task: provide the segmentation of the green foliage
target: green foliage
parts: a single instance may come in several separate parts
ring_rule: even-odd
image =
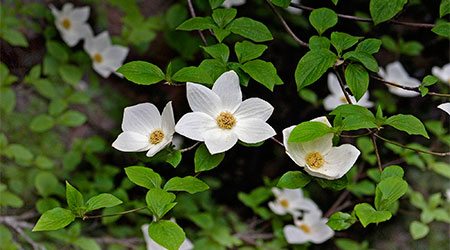
[[[439,12],[441,18],[446,15],[450,13],[450,1],[448,0],[442,0],[440,5]]]
[[[438,35],[444,37],[448,39],[450,39],[450,23],[448,22],[442,22],[438,24],[437,25],[437,26],[432,29],[432,33],[433,32]]]
[[[48,211],[43,214],[37,222],[34,228],[33,227],[33,231],[42,231],[55,230],[66,227],[70,223],[75,220],[75,215],[69,210],[61,208],[55,208],[53,209]]]
[[[316,29],[319,34],[320,35],[321,35],[328,29],[336,25],[338,21],[338,19],[337,15],[333,10],[326,8],[320,8],[313,11],[312,11],[309,17],[309,20],[312,26]]]
[[[123,203],[122,201],[113,195],[105,193],[94,196],[86,202],[86,212],[102,208],[107,208],[116,206]]]
[[[378,64],[375,58],[370,54],[364,51],[360,50],[353,50],[355,51],[350,51],[344,54],[343,58],[347,60],[348,59],[355,62],[359,62],[363,64],[367,69],[373,72],[377,72],[379,71]]]
[[[301,143],[311,141],[315,139],[323,136],[330,133],[333,133],[333,129],[325,124],[321,122],[313,121],[308,121],[298,124],[292,131],[289,137],[288,142],[295,143]]]
[[[341,116],[343,119],[341,130],[355,130],[363,128],[374,128],[378,127],[376,119],[372,112],[365,108],[360,106],[348,104],[344,104],[339,106],[330,113],[332,115]]]
[[[229,50],[228,46],[224,45],[226,44],[219,43],[219,44],[212,45],[207,47],[202,47],[204,51],[213,57],[213,58],[221,60],[224,64],[225,63],[228,61],[230,51]]]
[[[174,177],[169,180],[164,186],[164,190],[169,191],[185,191],[191,194],[193,194],[204,191],[209,189],[208,185],[202,181],[194,177],[190,176],[187,176],[182,178],[178,177]]]
[[[183,230],[175,223],[170,221],[164,220],[160,220],[162,221],[152,222],[149,226],[148,231],[149,235],[155,242],[169,250],[178,250],[181,245],[185,239],[185,234]]]
[[[151,188],[147,193],[146,198],[146,202],[149,209],[152,213],[158,220],[160,219],[176,205],[176,202],[172,202],[175,200],[176,196],[173,194],[159,188]]]
[[[137,185],[147,188],[147,189],[158,188],[161,186],[162,180],[159,174],[155,173],[152,169],[144,167],[134,166],[133,167],[129,167],[125,168],[126,175],[128,176],[129,180]]]
[[[312,178],[308,175],[306,175],[299,171],[288,171],[281,177],[277,184],[277,187],[284,188],[294,189],[301,188],[305,187],[311,180]]]
[[[267,46],[266,45],[256,44],[253,43],[248,41],[242,41],[244,42],[239,42],[235,43],[235,52],[240,63],[244,63],[251,60],[255,59],[261,56],[267,48]]]
[[[413,221],[410,225],[409,229],[412,236],[414,240],[420,239],[424,237],[428,234],[430,229],[429,228],[426,224],[424,224],[418,221]]]
[[[340,32],[333,32],[331,35],[331,43],[335,48],[338,53],[338,55],[341,55],[342,51],[343,51],[350,48],[356,44],[363,37],[358,37],[352,36],[346,33]]]
[[[383,222],[390,219],[392,215],[389,211],[378,211],[373,208],[370,204],[365,203],[361,203],[361,204],[356,205],[354,209],[361,223],[364,227],[371,223],[376,223]]]
[[[54,118],[50,116],[45,114],[41,114],[33,118],[33,119],[30,124],[30,130],[32,130],[34,132],[44,132],[50,129],[54,126]]]
[[[214,82],[210,75],[203,69],[199,67],[191,66],[189,67],[185,67],[181,69],[174,74],[171,79],[175,81],[182,82],[187,82],[204,83],[210,85],[212,85]]]
[[[231,23],[230,23],[228,27],[231,32],[238,35],[251,40],[255,42],[263,42],[268,41],[273,39],[272,35],[268,28],[262,23],[246,17],[241,17],[236,19]]]
[[[273,64],[259,59],[258,59],[247,62],[241,66],[241,69],[248,74],[254,79],[262,84],[270,90],[273,91],[274,85],[282,85],[283,83],[282,79],[277,75],[277,71]]]
[[[161,80],[165,79],[165,75],[159,67],[153,64],[147,62],[141,61],[130,62],[125,64],[116,71],[123,74],[126,79],[135,83],[139,84],[148,85],[160,82]]]
[[[370,13],[375,24],[376,25],[380,23],[384,22],[390,19],[403,9],[404,6],[407,2],[407,0],[371,0],[370,3]]]
[[[327,222],[327,225],[331,227],[333,230],[340,231],[347,229],[357,221],[354,214],[350,214],[341,212],[337,212],[330,216],[330,217]]]
[[[70,210],[75,211],[76,208],[78,208],[82,207],[84,203],[82,194],[67,181],[66,182],[66,198],[68,206]]]
[[[389,117],[384,124],[389,125],[399,130],[406,132],[411,135],[421,135],[429,139],[428,133],[426,132],[425,127],[421,121],[415,117],[411,115],[407,115],[400,114]]]
[[[365,94],[368,88],[369,84],[369,75],[367,71],[364,67],[359,64],[355,63],[351,63],[346,67],[345,72],[345,79],[350,89],[355,97],[357,101],[359,101],[361,97]]]
[[[311,50],[316,49],[324,49],[329,50],[330,48],[331,41],[326,37],[318,36],[311,36],[309,40],[309,47]]]
[[[303,88],[312,84],[318,80],[329,68],[333,66],[337,58],[335,54],[330,51],[326,49],[313,49],[305,54],[300,60],[295,71],[295,79],[297,86],[297,90],[301,90]]]
[[[345,188],[348,184],[348,180],[347,176],[343,176],[342,178],[334,180],[330,180],[319,178],[314,178],[315,181],[323,188],[337,190],[341,190]]]
[[[225,153],[222,153],[211,155],[205,145],[206,144],[201,144],[197,149],[195,153],[194,159],[195,171],[196,173],[210,170],[218,166],[223,159],[224,159]]]
[[[216,24],[221,28],[223,28],[227,25],[235,18],[237,13],[236,9],[230,8],[228,9],[217,9],[213,11],[212,16],[213,19]]]

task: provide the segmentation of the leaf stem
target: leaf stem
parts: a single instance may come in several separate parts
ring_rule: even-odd
[[[371,75],[370,77],[383,83],[387,85],[389,85],[393,86],[407,90],[414,91],[420,93],[421,93],[419,87],[411,87],[400,85],[396,83],[390,82],[378,77],[374,76]],[[427,95],[437,96],[444,97],[450,97],[450,94],[446,94],[433,92],[428,92]]]
[[[200,141],[197,142],[191,146],[183,149],[178,150],[181,152],[182,153],[183,153],[187,151],[189,151],[193,149],[198,145],[200,144]]]
[[[121,212],[109,214],[101,215],[89,216],[85,215],[81,218],[84,220],[97,218],[108,217],[113,216],[122,215],[139,211],[147,208],[147,206],[139,208],[138,208]]]
[[[374,146],[374,148],[377,160],[377,164],[380,172],[381,174],[383,170],[382,167],[381,160],[378,149],[376,142],[376,138],[375,138],[374,134],[371,134],[371,139]]]
[[[449,156],[450,154],[450,152],[436,152],[424,150],[418,149],[404,145],[400,143],[390,140],[386,138],[382,137],[375,133],[374,136],[386,142],[400,147],[418,152],[423,153],[444,157],[445,156]]]
[[[196,17],[195,9],[194,8],[191,0],[187,0],[187,2],[190,13],[192,17]],[[198,32],[202,41],[204,45],[204,46],[208,46],[208,44],[202,31],[200,30],[198,30]]]
[[[272,140],[281,146],[284,147],[284,144],[274,137],[271,137]]]

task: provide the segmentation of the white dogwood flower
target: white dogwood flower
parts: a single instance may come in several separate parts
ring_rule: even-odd
[[[272,211],[276,214],[281,215],[288,213],[292,214],[294,217],[301,215],[301,213],[299,210],[307,211],[316,210],[318,209],[317,205],[311,199],[304,197],[301,189],[285,189],[281,190],[275,187],[271,189],[275,197],[275,201],[268,202],[268,205]]]
[[[448,63],[440,68],[436,66],[435,65],[432,69],[432,74],[437,77],[442,81],[448,84],[450,84],[450,63]]]
[[[113,143],[112,146],[118,150],[125,152],[139,152],[148,151],[145,156],[151,157],[164,148],[171,142],[174,132],[175,122],[171,102],[168,102],[161,115],[156,107],[150,103],[144,103],[125,108],[123,117],[122,126],[123,131]]]
[[[348,104],[348,103],[340,87],[339,81],[338,80],[335,74],[329,72],[328,77],[328,89],[330,90],[331,94],[327,96],[324,100],[324,108],[329,111],[333,110],[337,107],[343,104]],[[361,98],[357,103],[356,100],[354,96],[349,96],[353,104],[361,106],[368,108],[370,108],[374,106],[373,102],[369,101],[369,92],[367,91]]]
[[[222,7],[229,8],[233,7],[234,6],[238,6],[242,5],[246,3],[246,0],[226,0],[222,3]]]
[[[415,78],[409,76],[409,75],[400,62],[396,61],[396,62],[391,63],[386,66],[386,72],[380,66],[380,70],[378,73],[384,80],[404,86],[409,87],[419,87],[421,84],[421,82]],[[404,97],[411,97],[418,96],[420,93],[413,91],[404,89],[391,85],[387,85],[390,92],[396,95]]]
[[[176,132],[190,139],[205,142],[206,146],[211,154],[221,153],[226,151],[235,145],[238,139],[245,143],[254,144],[265,140],[277,134],[272,127],[266,122],[273,112],[273,107],[267,102],[259,98],[252,98],[242,101],[242,95],[238,75],[233,71],[229,71],[222,74],[216,81],[213,86],[212,90],[202,85],[188,82],[187,85],[187,98],[190,106],[193,111],[184,115],[178,122],[175,128]]]
[[[141,229],[143,233],[145,241],[147,246],[147,250],[168,250],[157,243],[150,237],[148,232],[149,224],[145,224],[143,225],[142,225]],[[179,249],[180,250],[189,250],[193,249],[193,245],[191,241],[189,239],[185,238],[184,242],[181,245]],[[173,222],[175,222],[174,218],[170,220]]]
[[[86,23],[89,17],[90,12],[90,8],[87,6],[78,8],[74,8],[74,5],[71,3],[66,3],[61,10],[56,9],[54,5],[50,5],[50,8],[55,19],[55,24],[62,37],[66,44],[72,47],[76,45],[80,40],[86,38],[92,34],[92,30],[90,26]]]
[[[293,244],[302,244],[307,242],[311,242],[317,244],[321,244],[329,239],[334,236],[334,231],[326,224],[328,220],[327,218],[322,218],[322,213],[318,208],[317,210],[304,213],[302,220],[294,220],[294,225],[286,225],[283,229],[284,235],[288,243]]]
[[[327,134],[312,141],[301,143],[288,143],[288,139],[295,126],[292,126],[283,130],[284,143],[287,155],[298,165],[304,167],[306,172],[313,176],[331,180],[338,179],[345,175],[351,168],[356,161],[360,153],[360,151],[354,146],[350,144],[344,144],[338,147],[333,147],[332,145],[333,133]],[[331,125],[325,116],[310,120],[321,122],[331,127]]]
[[[438,108],[442,110],[448,114],[450,115],[450,102],[446,102],[448,103],[443,103],[438,106]]]
[[[110,36],[106,30],[95,37],[87,37],[85,41],[84,46],[85,51],[89,54],[93,62],[93,67],[95,71],[105,78],[109,77],[112,72],[116,73],[117,75],[121,76],[121,74],[114,72],[122,66],[123,62],[127,56],[129,49],[126,47],[118,45],[112,45],[111,43]]]

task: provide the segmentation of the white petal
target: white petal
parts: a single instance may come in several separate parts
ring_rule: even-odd
[[[450,102],[445,103],[441,104],[437,107],[442,110],[448,114],[450,115]]]
[[[324,156],[326,154],[331,150],[332,146],[332,141],[334,134],[330,133],[318,138],[308,142],[302,143],[303,150],[307,153],[313,152],[317,152]]]
[[[312,121],[320,122],[325,124],[326,125],[330,127],[332,127],[331,123],[330,123],[326,117],[327,116],[320,116],[322,117],[318,117],[311,120]]]
[[[94,70],[104,78],[108,78],[111,75],[112,71],[108,66],[100,64],[94,62],[93,65]]]
[[[71,3],[65,3],[63,6],[62,11],[61,11],[64,16],[69,16],[69,15],[72,11],[74,7],[75,6]]]
[[[104,61],[104,63],[110,65],[111,69],[115,71],[122,66],[123,62],[128,54],[129,50],[127,47],[116,45],[112,46],[111,46],[104,50],[102,54]]]
[[[180,250],[190,250],[194,248],[194,247],[191,241],[187,238],[185,238],[184,242],[182,244],[179,249]]]
[[[290,134],[295,127],[296,126],[292,126],[288,128],[287,128],[282,131],[283,135],[283,142],[285,146],[286,152],[286,153],[297,165],[302,166],[302,167],[306,165],[305,158],[307,152],[305,152],[303,148],[301,143],[288,143],[288,139]]]
[[[263,100],[259,98],[251,98],[244,100],[240,105],[234,114],[238,120],[239,119],[256,118],[260,119],[264,121],[267,121],[271,115],[274,109],[272,105],[264,100]]]
[[[384,79],[386,79],[386,75],[387,77],[385,70],[381,67],[379,67],[379,70],[378,75]]]
[[[256,143],[261,142],[277,134],[274,129],[267,123],[260,119],[250,118],[251,119],[238,120],[234,128],[233,129],[236,134],[241,141],[247,143]]]
[[[396,95],[404,97],[414,97],[419,95],[420,93],[413,91],[407,90],[400,88],[394,86],[388,85],[388,91]],[[399,84],[406,86],[407,86],[406,84],[398,83]],[[404,81],[403,83],[405,83]]]
[[[88,20],[90,12],[90,10],[89,6],[84,6],[86,7],[75,8],[70,14],[70,19],[74,22],[85,22]]]
[[[272,202],[272,201],[268,203],[269,208],[276,214],[279,215],[283,215],[287,213],[287,210],[280,204],[276,202]]]
[[[308,198],[304,198],[296,200],[295,200],[290,204],[294,209],[298,209],[306,211],[310,211],[317,210],[318,208],[317,204],[312,200]]]
[[[215,119],[219,115],[221,111],[226,111],[222,109],[222,104],[219,96],[210,89],[202,85],[188,82],[187,85],[187,97],[189,104],[191,108],[194,112],[201,112],[205,113],[209,115]]]
[[[129,131],[125,131],[120,134],[119,135],[117,139],[113,142],[112,146],[118,150],[125,152],[139,152],[146,151],[148,148],[150,144],[147,136],[137,133]]]
[[[222,5],[222,7],[229,8],[231,8],[233,6],[239,6],[245,4],[246,0],[225,0]]]
[[[308,167],[305,170],[309,173],[314,176],[323,178],[331,180],[338,179],[342,177],[349,171],[356,161],[360,153],[360,152],[357,148],[350,144],[345,144],[338,147],[333,147],[328,154],[324,155],[325,164],[317,169],[312,169]]]
[[[77,33],[73,32],[66,31],[65,29],[57,29],[60,31],[61,37],[68,46],[71,47],[75,46],[79,41],[81,37]]]
[[[60,11],[52,4],[50,4],[49,7],[50,8],[53,15],[54,15],[55,19],[59,19],[61,15]]]
[[[95,37],[90,37],[86,38],[84,45],[84,49],[91,55],[91,57],[96,53],[100,53],[111,46],[111,42],[110,39],[109,34],[106,30]]]
[[[184,115],[177,123],[175,127],[175,131],[179,134],[184,136],[190,139],[200,141],[204,141],[203,133],[207,130],[211,129],[215,127],[218,127],[216,121],[208,115],[204,113],[200,112],[191,112]]]
[[[343,104],[344,104],[341,99],[341,96],[330,94],[332,95],[328,95],[324,100],[324,106],[325,110],[329,111],[333,110],[337,107]]]
[[[175,121],[172,107],[172,103],[171,101],[167,103],[162,113],[161,118],[161,127],[165,134],[168,135],[173,135],[173,134],[175,130]]]
[[[222,129],[218,127],[217,128],[206,130],[203,134],[204,141],[207,148],[210,153],[213,154],[221,153],[226,151],[233,147],[236,143],[238,139],[237,135],[231,130],[223,129]]]
[[[328,219],[322,219],[312,227],[312,232],[310,236],[310,240],[311,242],[316,244],[320,244],[326,241],[334,236],[334,231],[326,224],[327,220]]]
[[[212,89],[220,98],[222,102],[223,108],[230,111],[230,112],[234,112],[242,101],[242,94],[239,81],[239,78],[235,71],[229,71],[222,74],[215,82]]]
[[[386,71],[389,78],[402,79],[407,78],[410,76],[399,61],[394,61],[396,62],[391,63],[386,66]]]
[[[342,95],[342,91],[340,85],[340,84],[336,75],[332,73],[329,73],[328,76],[327,82],[328,88],[332,94],[337,95]]]
[[[171,138],[173,137],[169,136],[171,137],[155,145],[154,144],[150,144],[150,148],[149,148],[147,153],[146,154],[147,157],[152,157],[157,153],[166,147],[171,141]]]
[[[362,106],[368,108],[370,108],[374,106],[374,103],[370,101],[369,100],[369,92],[367,91],[361,98],[358,102],[356,102],[357,105]]]
[[[309,236],[301,229],[293,225],[286,225],[283,229],[284,235],[286,239],[286,241],[290,244],[300,244],[305,243],[309,241]]]
[[[156,129],[160,129],[161,123],[161,118],[158,109],[153,104],[149,103],[143,103],[128,107],[127,106],[124,110],[123,120],[122,125],[122,131],[131,131],[143,134],[144,135],[149,135],[152,131]]]

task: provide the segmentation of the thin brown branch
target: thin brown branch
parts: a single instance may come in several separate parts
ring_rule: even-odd
[[[3,216],[1,217],[0,218],[0,224],[4,224],[15,230],[20,236],[24,238],[26,242],[27,242],[31,245],[34,250],[46,250],[45,246],[37,242],[36,242],[27,235],[22,229],[26,229],[30,230],[33,228],[33,224],[30,223],[25,221],[17,220],[22,216]]]
[[[437,25],[435,24],[421,23],[409,22],[394,20],[390,20],[386,22],[398,25],[402,25],[414,27],[423,28],[433,28]],[[362,22],[369,22],[373,23],[373,20],[370,18],[366,18],[348,15],[342,14],[338,14],[336,15],[340,18],[352,20]],[[300,4],[292,3],[291,2],[290,6],[304,10],[311,11],[315,10],[315,8],[308,7]]]
[[[187,0],[188,7],[191,15],[192,17],[196,17],[196,14],[191,0]],[[208,46],[208,44],[202,31],[200,30],[198,30],[198,32],[204,45],[204,46]]]
[[[338,211],[337,209],[341,204],[347,197],[347,196],[351,193],[347,190],[342,193],[341,194],[331,207],[325,214],[324,217],[327,218],[331,216],[331,215],[337,211]]]
[[[196,143],[189,147],[182,149],[178,150],[182,153],[183,153],[187,151],[189,151],[193,149],[198,145],[200,144],[200,142],[196,142]]]
[[[421,93],[419,87],[411,87],[405,86],[395,83],[387,81],[379,77],[375,77],[377,76],[370,75],[370,77],[387,85],[389,85],[407,90],[412,91],[419,93]],[[450,94],[446,94],[433,92],[428,92],[427,95],[437,96],[444,97],[450,97]]]
[[[374,136],[386,142],[400,147],[418,152],[428,154],[444,157],[445,156],[449,156],[450,154],[450,152],[436,152],[424,150],[419,149],[407,146],[397,142],[390,140],[386,138],[382,137],[375,133]]]
[[[382,167],[381,160],[378,149],[376,142],[376,139],[373,133],[371,136],[372,143],[373,143],[376,156],[377,160],[377,163],[380,173],[383,171]]]
[[[284,147],[284,144],[274,137],[271,137],[272,140],[281,146]]]
[[[84,215],[82,219],[84,220],[97,218],[108,217],[113,216],[122,215],[139,211],[147,208],[147,206],[139,208],[138,208],[121,212],[109,214],[101,215],[90,216]]]
[[[267,5],[269,5],[269,6],[282,24],[282,25],[288,34],[300,45],[305,47],[309,47],[309,44],[305,42],[298,38],[295,34],[290,28],[289,26],[281,15],[277,10],[274,5],[269,1],[271,0],[266,0]]]

